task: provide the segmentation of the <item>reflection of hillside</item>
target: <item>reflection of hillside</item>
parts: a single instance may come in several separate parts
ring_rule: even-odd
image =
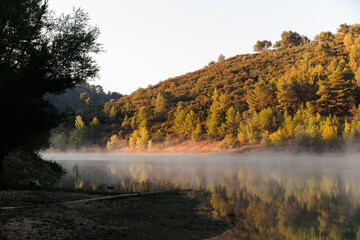
[[[128,192],[133,191],[154,191],[164,189],[189,189],[202,190],[197,194],[205,200],[201,207],[208,210],[213,217],[225,219],[236,224],[235,228],[224,235],[222,239],[342,239],[353,239],[360,238],[360,186],[360,176],[349,171],[344,174],[340,171],[315,169],[302,172],[296,168],[276,168],[262,167],[256,164],[241,165],[230,162],[220,165],[203,162],[193,163],[144,161],[114,162],[92,162],[91,166],[79,163],[79,173],[83,180],[83,188],[92,188],[102,186],[114,186],[116,190]],[[61,184],[74,183],[70,175]]]
[[[353,192],[356,188],[349,189],[349,185],[345,184],[342,177],[323,177],[306,179],[302,182],[284,185],[271,179],[266,179],[267,189],[262,193],[257,192],[257,186],[254,193],[251,186],[239,187],[237,190],[231,189],[229,193],[226,187],[220,187],[211,192],[208,202],[213,209],[213,215],[217,217],[223,218],[237,223],[236,227],[220,239],[338,239],[360,239],[360,211],[358,199],[356,202]],[[255,180],[258,185],[261,181]]]

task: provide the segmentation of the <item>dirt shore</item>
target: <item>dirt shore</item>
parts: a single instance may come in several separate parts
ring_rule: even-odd
[[[103,197],[103,195],[99,195],[80,193],[33,191],[0,191],[0,207],[19,206],[26,206],[28,207],[9,210],[0,210],[0,239],[207,239],[221,234],[231,227],[225,222],[212,219],[198,213],[199,200],[187,198],[184,194],[173,192],[149,195],[93,201],[69,202],[75,200]]]
[[[195,142],[191,140],[183,140],[175,139],[174,142],[167,144],[155,144],[151,148],[138,150],[139,149],[133,149],[128,146],[128,142],[125,140],[120,140],[117,149],[110,150],[97,146],[91,146],[78,149],[72,149],[68,148],[63,150],[55,149],[51,148],[43,152],[43,154],[52,153],[76,152],[79,153],[97,153],[120,154],[206,154],[229,153],[241,153],[248,150],[253,149],[262,148],[262,146],[258,144],[256,145],[245,145],[239,146],[229,149],[224,149],[219,147],[220,141],[216,140],[203,140]]]

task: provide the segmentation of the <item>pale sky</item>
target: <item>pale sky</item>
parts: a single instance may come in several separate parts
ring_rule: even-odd
[[[355,24],[360,22],[360,0],[243,0],[96,0],[50,0],[50,8],[58,14],[65,13],[71,13],[73,8],[83,8],[90,16],[92,25],[97,25],[100,29],[101,33],[99,41],[107,52],[95,56],[97,61],[101,68],[100,79],[90,83],[102,85],[105,91],[115,91],[125,94],[129,94],[138,88],[156,84],[160,81],[200,69],[222,54],[227,58],[240,54],[253,53],[253,47],[257,40],[270,40],[274,43],[279,40],[282,31],[292,30],[307,36],[311,39],[320,32],[329,30],[335,33],[341,23]]]

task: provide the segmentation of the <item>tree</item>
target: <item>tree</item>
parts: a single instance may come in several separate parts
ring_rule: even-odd
[[[192,131],[191,137],[193,141],[197,141],[200,140],[202,132],[202,129],[200,123],[197,123],[196,127],[193,132]]]
[[[349,31],[350,26],[348,24],[344,23],[345,24],[340,24],[339,28],[337,30],[337,35],[341,36],[339,37],[344,37]]]
[[[130,120],[127,115],[126,115],[121,125],[122,129],[123,127],[124,135],[127,136],[131,131],[131,124]]]
[[[251,110],[260,111],[265,108],[269,107],[273,107],[277,104],[276,97],[276,88],[275,84],[271,83],[268,83],[263,80],[259,80],[256,84],[255,82],[255,87],[253,91],[248,92],[246,100]]]
[[[283,31],[281,35],[281,40],[275,43],[274,47],[278,48],[279,47],[283,48],[287,48],[300,45],[303,41],[305,36],[302,36],[296,32],[293,32],[289,30],[290,31]]]
[[[270,139],[268,131],[265,130],[263,134],[262,133],[262,138],[260,144],[261,142],[261,145],[266,147],[267,146],[270,144]]]
[[[148,145],[149,139],[150,139],[147,128],[144,126],[139,128],[139,137],[137,141],[137,149],[145,149]]]
[[[191,110],[190,112],[186,114],[185,121],[185,133],[187,136],[191,136],[192,132],[195,130],[197,121],[198,121],[196,114]]]
[[[53,135],[51,140],[52,146],[53,147],[58,149],[65,150],[67,146],[68,142],[68,138],[64,132],[60,132],[62,133],[55,134]]]
[[[112,106],[110,110],[109,115],[110,119],[113,119],[111,120],[115,119],[116,115],[117,115],[117,111],[115,107],[116,106]]]
[[[307,36],[303,35],[301,37],[301,44],[306,44],[312,42],[310,40]]]
[[[232,149],[235,146],[236,142],[236,138],[232,135],[234,134],[227,134],[225,137],[218,145],[220,148],[228,149]]]
[[[167,90],[163,92],[159,92],[156,98],[155,103],[155,110],[156,116],[159,121],[163,121],[165,117],[165,115],[168,111],[170,106],[170,101],[173,96],[171,91],[169,90]]]
[[[319,107],[320,111],[326,114],[331,114],[343,116],[345,114],[349,111],[354,102],[353,92],[354,88],[354,74],[347,68],[344,60],[338,61],[335,59],[328,65],[328,74],[327,79],[321,80],[318,82],[319,86],[319,89],[316,94],[320,96],[318,100]]]
[[[51,105],[45,96],[49,94],[59,94],[64,92],[65,90],[96,76],[99,69],[93,59],[92,54],[101,51],[101,46],[96,42],[99,32],[98,27],[93,27],[88,24],[89,16],[81,10],[76,10],[73,14],[64,16],[55,20],[49,13],[47,0],[24,0],[22,1],[0,1],[0,110],[3,114],[0,125],[0,175],[2,171],[3,159],[8,153],[20,147],[32,152],[36,152],[49,146],[50,129],[54,128],[63,118],[56,108]]]
[[[83,129],[85,127],[85,123],[83,121],[81,116],[79,115],[78,115],[75,120],[75,128],[79,130],[79,129]]]
[[[85,106],[89,106],[91,103],[91,99],[88,93],[86,92],[84,92],[80,94],[80,99],[79,99],[82,105]]]
[[[280,106],[289,113],[291,114],[295,113],[300,106],[302,104],[316,100],[316,93],[318,85],[318,81],[324,78],[324,68],[320,65],[312,66],[311,61],[311,56],[302,60],[298,65],[293,67],[290,72],[279,79],[277,83],[278,92],[277,93],[278,101]]]
[[[351,143],[355,137],[355,127],[353,126],[354,125],[347,122],[349,121],[345,121],[343,133],[343,138],[346,143]]]
[[[356,31],[356,25],[359,25],[357,24],[353,25],[349,25],[345,23],[346,24],[341,24],[337,30],[337,32],[335,36],[336,39],[335,39],[338,44],[341,43],[339,44],[343,43],[345,46],[347,50],[349,50],[348,47],[349,43],[351,43],[358,34]]]
[[[100,123],[97,117],[94,117],[92,121],[91,123],[90,121],[90,127],[96,127],[100,125]]]
[[[327,32],[322,32],[314,38],[315,42],[322,43],[329,43],[333,42],[335,38],[334,34],[333,34],[329,31],[325,31]]]
[[[92,139],[89,139],[93,142],[99,142],[101,133],[101,126],[100,122],[97,117],[94,117],[92,121],[90,122],[89,131],[89,137]]]
[[[306,88],[304,88],[305,82],[293,75],[285,75],[284,77],[280,78],[277,84],[278,86],[278,91],[277,95],[279,104],[279,106],[285,110],[291,113],[297,112],[296,111],[304,101],[308,101],[309,99],[304,98],[304,96],[307,92],[306,93]]]
[[[343,39],[343,42],[346,50],[350,52],[352,45],[353,47],[354,40],[353,36],[349,33],[348,34],[347,33]]]
[[[271,41],[264,40],[262,41],[258,40],[254,46],[254,52],[261,52],[266,50],[270,48],[272,45]]]
[[[113,150],[117,148],[118,146],[119,140],[116,134],[112,136],[111,135],[110,141],[109,139],[106,145],[106,148],[109,150]]]
[[[137,113],[137,122],[140,123],[144,121],[146,122],[148,121],[150,116],[149,109],[147,107],[143,106],[142,106]]]
[[[184,137],[186,132],[185,129],[186,112],[185,111],[183,108],[181,103],[179,103],[175,113],[174,114],[175,120],[174,118],[174,123],[173,128],[175,132],[176,133],[182,138]]]
[[[225,60],[225,56],[222,54],[220,54],[218,58],[218,62],[221,62]]]
[[[236,110],[232,107],[231,107],[227,110],[226,114],[226,118],[225,116],[226,122],[223,124],[225,125],[226,133],[231,134],[235,134],[240,123],[241,117],[239,112],[235,111]]]
[[[360,38],[357,38],[353,43],[350,49],[350,55],[349,53],[350,61],[350,65],[353,71],[356,71],[359,67],[360,69]]]
[[[72,133],[69,140],[72,143],[75,148],[79,148],[83,145],[85,136],[85,125],[80,115],[78,115],[75,120],[75,129]]]
[[[249,124],[240,123],[238,131],[238,136],[237,134],[238,140],[241,143],[247,142],[251,143],[255,143],[256,141],[257,133],[256,135],[255,130],[252,124],[251,123]]]
[[[353,42],[355,43],[351,46],[350,55],[349,53],[350,61],[350,66],[353,71],[355,74],[355,79],[357,82],[357,86],[360,86],[360,38],[358,38]]]
[[[322,140],[327,144],[325,145],[329,147],[334,146],[334,145],[337,141],[338,130],[336,125],[331,122],[330,118],[327,118],[325,122],[321,127],[321,132]]]
[[[166,100],[162,93],[160,92],[159,92],[156,99],[155,106],[155,111],[156,113],[161,115],[166,112],[167,108]]]
[[[210,110],[206,124],[207,128],[207,131],[209,138],[214,138],[218,136],[218,130],[221,125],[222,111],[222,104],[217,89],[215,89],[212,97],[213,101],[212,106],[211,104]]]
[[[147,122],[144,120],[143,120],[140,125],[138,130],[135,130],[129,139],[129,146],[133,149],[138,149],[142,150],[147,148],[149,141],[150,138],[148,133],[147,126]]]
[[[283,128],[280,127],[277,131],[269,135],[269,140],[270,138],[271,143],[280,144],[278,143],[283,143],[286,139],[286,135],[283,129]]]

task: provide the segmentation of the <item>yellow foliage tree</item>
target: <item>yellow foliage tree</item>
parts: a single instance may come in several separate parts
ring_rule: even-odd
[[[75,128],[78,129],[82,129],[86,126],[85,125],[83,121],[81,116],[79,114],[77,117],[76,115],[75,124]]]
[[[355,129],[353,125],[349,123],[347,122],[349,121],[345,121],[344,132],[343,130],[343,135],[342,135],[345,142],[350,142],[354,140],[355,136]]]
[[[147,122],[144,120],[143,120],[140,125],[138,130],[135,130],[129,139],[129,144],[130,148],[134,149],[138,149],[142,150],[147,148],[150,144],[151,147],[152,143],[152,141],[149,145],[149,139],[150,139],[147,128]]]
[[[282,143],[286,140],[286,134],[283,128],[281,126],[277,131],[271,134],[270,134],[269,138],[272,144],[273,143],[275,144]]]
[[[113,150],[117,148],[118,146],[119,140],[117,136],[118,135],[113,135],[107,143],[106,148],[109,150]]]

